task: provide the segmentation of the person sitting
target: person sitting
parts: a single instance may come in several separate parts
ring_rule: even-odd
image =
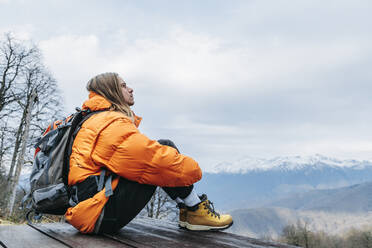
[[[189,230],[221,230],[229,227],[234,223],[231,216],[217,213],[206,195],[198,196],[195,191],[193,184],[201,179],[202,172],[197,162],[191,158],[180,153],[175,144],[169,140],[151,140],[138,130],[141,118],[135,115],[130,107],[134,105],[133,91],[117,73],[103,73],[92,78],[88,83],[89,99],[83,103],[82,110],[100,111],[85,121],[75,137],[70,158],[70,166],[68,178],[68,183],[76,189],[77,205],[68,209],[65,215],[67,221],[83,233],[115,233],[127,224],[144,208],[151,198],[157,186],[161,187],[180,206],[180,226]],[[106,183],[99,180],[102,172]],[[101,189],[104,183],[105,188]]]

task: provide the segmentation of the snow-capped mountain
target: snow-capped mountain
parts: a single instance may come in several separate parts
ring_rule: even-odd
[[[323,167],[346,168],[362,169],[368,166],[372,166],[372,161],[364,160],[358,160],[352,159],[342,160],[325,156],[323,155],[318,154],[311,156],[294,156],[276,157],[268,159],[262,158],[248,157],[231,162],[222,162],[216,165],[213,169],[208,172],[213,173],[235,173],[244,174],[252,171],[283,170],[301,170],[312,167],[314,169],[319,169]]]

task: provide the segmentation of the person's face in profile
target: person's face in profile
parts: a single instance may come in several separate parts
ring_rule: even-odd
[[[122,93],[124,97],[125,102],[130,106],[134,105],[133,89],[127,86],[125,82],[122,78],[119,78],[119,82],[122,90]]]

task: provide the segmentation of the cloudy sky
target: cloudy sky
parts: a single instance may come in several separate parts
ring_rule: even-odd
[[[103,1],[39,0],[0,0],[0,33],[12,31],[19,38],[30,39],[38,45],[43,53],[45,63],[57,80],[65,98],[66,113],[70,113],[88,97],[85,87],[87,81],[97,74],[108,71],[118,72],[135,91],[135,112],[144,118],[140,130],[152,139],[169,138],[176,142],[182,152],[195,158],[206,171],[219,162],[234,160],[248,156],[269,158],[275,156],[323,154],[340,158],[372,159],[372,31],[372,2],[368,0],[363,1],[329,0],[239,0],[230,1],[208,0],[198,1],[134,0],[130,1],[110,0]]]

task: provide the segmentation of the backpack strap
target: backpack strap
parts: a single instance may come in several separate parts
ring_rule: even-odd
[[[100,174],[99,180],[97,184],[97,190],[98,192],[102,190],[104,185],[104,179],[106,171],[104,168],[103,168]]]
[[[112,184],[112,174],[110,174],[107,178],[105,182],[105,177],[106,169],[103,168],[100,174],[99,180],[97,184],[97,190],[98,192],[102,190],[104,185],[105,187],[105,196],[108,197],[112,195],[113,195]]]
[[[108,197],[112,195],[113,195],[112,182],[112,174],[110,174],[106,181],[105,186],[105,196]]]
[[[73,142],[77,134],[80,130],[83,123],[93,115],[108,110],[90,111],[89,109],[84,111],[77,109],[78,113],[82,115],[75,123],[71,123],[72,127],[71,128],[72,133],[69,138],[68,142],[68,146],[66,148],[65,156],[63,166],[63,180],[66,186],[68,184],[68,176],[70,163],[69,160],[72,150]],[[98,192],[102,190],[105,185],[105,196],[108,197],[113,195],[112,184],[111,186],[112,180],[112,174],[110,174],[105,182],[105,178],[106,170],[107,169],[103,168],[100,174],[99,178],[97,182],[97,190]],[[77,187],[73,185],[70,189],[70,195],[71,193],[70,202],[70,206],[76,206],[79,202],[77,194]]]
[[[65,148],[63,168],[62,175],[64,184],[68,186],[68,178],[70,162],[69,159],[72,152],[72,148],[74,140],[81,127],[83,123],[93,115],[104,111],[107,111],[107,109],[96,111],[91,111],[90,109],[86,110],[81,110],[78,108],[75,109],[79,112],[77,112],[77,118],[73,118],[73,120],[71,123],[71,133],[68,139],[67,147]]]

